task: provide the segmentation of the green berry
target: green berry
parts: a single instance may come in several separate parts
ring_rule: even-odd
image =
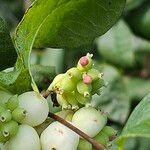
[[[92,146],[89,142],[85,140],[80,138],[77,150],[92,150]]]
[[[24,109],[19,107],[17,108],[12,112],[12,116],[13,120],[18,121],[16,122],[21,122],[26,116],[27,115],[27,111]]]
[[[5,111],[5,107],[2,105],[0,105],[0,114]]]
[[[17,122],[12,120],[11,121],[6,123],[3,125],[2,126],[1,131],[4,137],[9,137],[10,138],[16,135],[17,131],[18,131],[18,127],[19,127]]]
[[[57,100],[60,106],[62,106],[62,109],[67,109],[69,107],[69,103],[68,103],[63,94],[57,94]]]
[[[66,119],[66,120],[71,122],[72,120],[72,118],[74,114],[74,112],[70,111],[67,115],[65,119]]]
[[[78,103],[78,102],[75,98],[75,94],[73,93],[65,93],[64,96],[67,101],[72,107],[72,109],[76,109],[75,110],[79,108]]]
[[[109,141],[109,138],[105,132],[101,131],[93,138],[96,140],[96,141],[106,147]]]
[[[58,86],[59,82],[63,79],[64,75],[65,74],[60,74],[56,76],[53,81],[48,88],[49,91],[53,91],[57,89],[58,88],[60,88]]]
[[[61,81],[60,84],[60,91],[65,92],[72,92],[76,90],[76,87],[74,81],[73,83],[73,79],[72,81],[66,74]]]
[[[92,77],[92,81],[95,81],[99,79],[100,78],[100,74],[98,70],[94,69],[89,69],[91,70],[88,70],[87,74],[91,76]]]
[[[7,109],[11,110],[12,111],[16,108],[17,108],[19,104],[18,95],[13,95],[15,96],[10,97],[6,104]]]
[[[92,88],[91,84],[86,84],[81,81],[79,83],[78,81],[77,88],[78,92],[85,97],[90,97],[90,93],[92,89]]]
[[[116,129],[115,131],[112,127],[108,126],[105,126],[102,131],[104,132],[109,136],[116,135],[117,134]]]
[[[12,118],[11,111],[10,110],[6,110],[0,113],[0,122],[4,123],[5,121],[5,123],[11,120]]]
[[[6,137],[4,136],[2,131],[0,127],[0,142],[3,143],[7,142],[9,140],[9,136]]]
[[[76,102],[77,100],[80,104],[84,105],[90,102],[91,98],[91,96],[89,97],[85,97],[79,93],[77,91],[75,94]]]
[[[66,72],[70,78],[76,82],[77,81],[78,81],[82,79],[82,74],[79,69],[78,69],[75,67],[74,67],[70,69]]]

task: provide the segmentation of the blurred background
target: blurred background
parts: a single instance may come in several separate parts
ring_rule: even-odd
[[[103,87],[102,92],[100,96],[94,95],[92,102],[109,113],[109,120],[108,124],[113,126],[114,128],[118,130],[118,134],[122,129],[128,118],[130,114],[142,98],[150,92],[150,0],[127,0],[126,6],[123,14],[119,21],[104,35],[96,39],[90,47],[86,48],[81,48],[69,50],[57,49],[45,48],[47,49],[33,49],[31,56],[31,64],[34,64],[48,66],[55,66],[57,74],[65,71],[69,68],[75,65],[80,57],[84,55],[88,52],[94,54],[94,61],[95,67],[104,73],[104,79],[106,83],[106,87]],[[10,31],[12,36],[17,25],[20,21],[25,11],[29,6],[33,0],[0,0],[0,14],[7,22]],[[149,139],[144,138],[138,138],[134,139],[129,139],[125,147],[126,150],[150,150],[150,146]],[[47,67],[45,70],[42,70],[41,78],[36,78],[36,71],[35,67],[32,71],[34,78],[40,89],[46,89],[52,79]],[[113,145],[112,150],[116,150],[117,149],[115,145]]]

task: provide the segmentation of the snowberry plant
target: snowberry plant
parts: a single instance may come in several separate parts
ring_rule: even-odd
[[[94,39],[108,31],[114,25],[121,15],[125,4],[125,0],[79,0],[35,0],[27,10],[23,18],[12,35],[13,43],[11,39],[5,22],[0,16],[0,149],[9,150],[95,150],[93,149],[103,150],[108,149],[111,145],[112,140],[116,137],[116,131],[107,122],[111,114],[107,114],[106,110],[101,110],[101,106],[94,105],[92,100],[95,95],[101,95],[105,85],[103,72],[100,72],[94,63],[95,56],[85,52],[85,56],[81,56],[75,66],[56,75],[55,72],[55,66],[46,66],[35,64],[31,64],[31,53],[32,49],[36,50],[40,51],[50,47],[64,49],[67,53],[76,49],[82,50],[85,49],[89,50]],[[139,133],[139,136],[145,135],[145,138],[149,132],[148,123],[144,124],[149,118],[148,112],[149,96],[136,108],[123,131],[116,141],[121,150],[126,139],[131,136],[137,134],[136,129],[139,131],[140,127],[145,127]],[[137,119],[139,114],[141,118]],[[138,113],[141,108],[142,112]],[[134,120],[134,126],[132,123]]]

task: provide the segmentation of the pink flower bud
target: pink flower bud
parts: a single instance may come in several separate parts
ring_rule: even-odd
[[[92,77],[88,75],[85,75],[83,78],[83,82],[86,84],[90,84],[92,81]]]
[[[86,56],[82,56],[84,57],[81,57],[79,61],[82,66],[86,66],[89,62],[88,58]]]

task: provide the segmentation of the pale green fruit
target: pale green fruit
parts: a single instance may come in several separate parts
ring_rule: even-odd
[[[92,146],[89,142],[84,139],[80,139],[79,144],[77,150],[92,150]]]
[[[77,92],[76,91],[75,96],[76,102],[77,100],[80,104],[84,105],[89,103],[92,98],[91,99],[91,95],[90,97],[85,97],[79,93]]]
[[[6,104],[7,109],[11,110],[12,111],[16,108],[17,108],[19,104],[18,95],[13,95],[15,96],[10,97]]]
[[[62,94],[57,94],[57,102],[58,102],[61,107],[62,105],[62,109],[67,109],[69,106],[69,104],[65,98]]]
[[[15,121],[12,120],[8,122],[3,124],[1,128],[1,131],[4,137],[9,137],[10,138],[16,135],[16,134],[18,130],[18,123]]]
[[[77,81],[78,81],[82,79],[82,74],[80,70],[75,67],[74,67],[70,69],[66,72],[68,74],[69,78],[70,78],[76,82]]]
[[[1,123],[5,122],[5,123],[11,120],[12,118],[12,116],[10,110],[4,110],[4,111],[0,113],[0,122],[3,122]]]
[[[81,81],[79,83],[78,81],[77,87],[77,91],[82,95],[85,97],[90,97],[91,96],[90,93],[92,89],[92,88],[91,84],[86,84]]]
[[[9,142],[9,150],[41,150],[40,142],[39,137],[36,131],[33,127],[26,125],[20,125],[17,133],[15,137],[11,138]]]
[[[74,132],[65,126],[58,122],[54,122],[48,126],[43,132],[41,135],[41,140],[42,150],[54,150],[52,149],[61,150],[76,150],[79,142],[79,136]]]
[[[92,107],[84,107],[80,109],[73,115],[72,122],[75,126],[84,132],[91,137],[93,137],[97,135],[103,128],[106,125],[107,119],[106,115]]]
[[[70,79],[68,75],[65,75],[61,81],[60,84],[60,90],[63,92],[71,92],[76,90],[76,85],[71,78]]]
[[[17,108],[12,112],[12,116],[13,120],[18,121],[16,122],[20,122],[26,117],[27,113],[26,110],[25,110],[22,108],[19,107]]]
[[[5,108],[3,104],[1,105],[0,106],[0,113],[4,112],[5,110]]]
[[[18,97],[19,101],[19,107],[23,108],[26,112],[26,116],[21,122],[25,124],[27,124],[31,126],[35,126],[39,125],[45,121],[48,116],[49,109],[48,104],[45,98],[42,97],[39,93],[32,91],[31,92],[27,92],[22,94]]]
[[[65,74],[60,74],[56,76],[53,81],[48,88],[49,91],[53,91],[57,89],[58,88],[60,87],[57,87],[57,84],[63,79],[64,75]]]

